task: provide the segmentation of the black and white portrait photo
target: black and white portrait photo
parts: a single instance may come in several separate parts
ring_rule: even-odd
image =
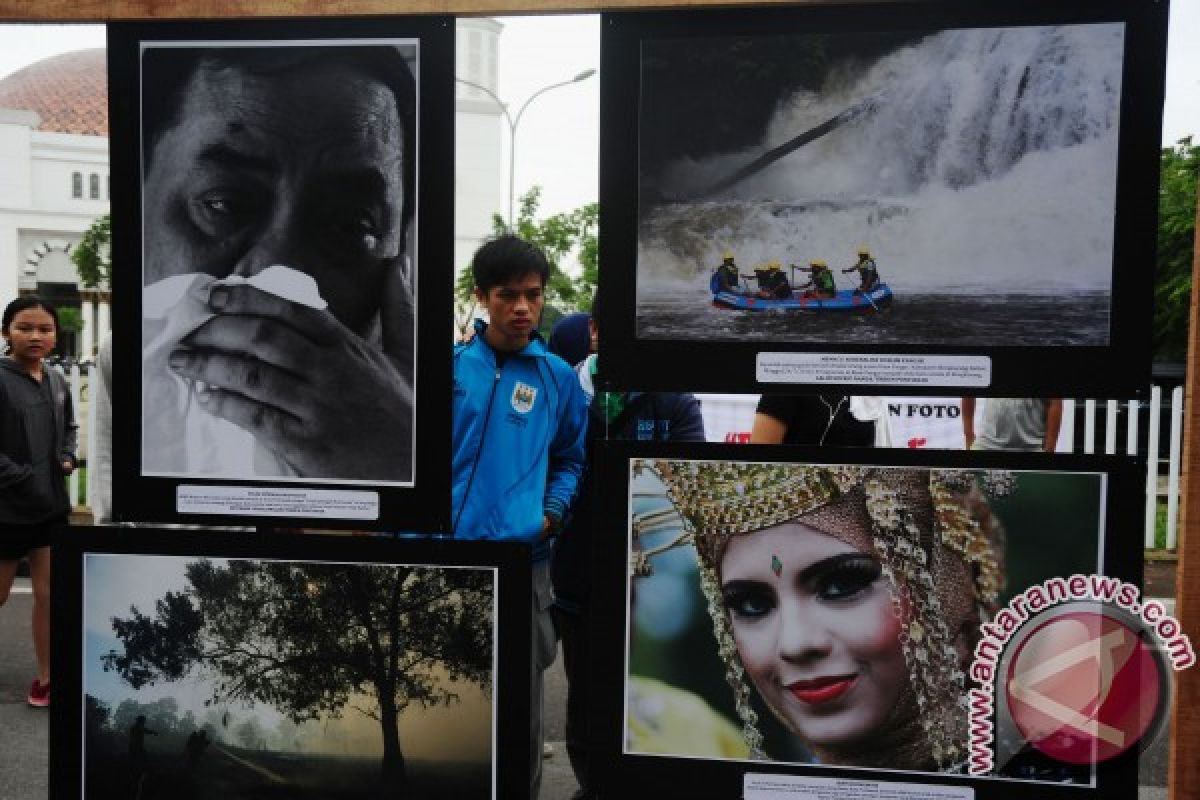
[[[139,43],[142,325],[141,348],[141,475],[148,476],[413,486],[416,389],[416,250],[419,39],[256,40],[146,40]]]

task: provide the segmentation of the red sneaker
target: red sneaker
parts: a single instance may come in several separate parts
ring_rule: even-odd
[[[35,678],[31,686],[27,699],[28,704],[33,707],[44,708],[50,706],[50,686],[48,682],[44,684]]]

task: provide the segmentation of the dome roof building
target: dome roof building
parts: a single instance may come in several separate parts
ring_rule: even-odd
[[[0,108],[25,110],[37,113],[40,119],[36,130],[107,137],[108,133],[107,80],[105,51],[102,47],[71,52],[50,57],[16,71],[0,80]]]
[[[49,57],[0,78],[0,297],[10,298],[19,293],[37,291],[62,307],[79,309],[85,326],[79,335],[59,344],[63,351],[89,358],[110,320],[107,290],[81,290],[71,252],[95,219],[109,212],[109,166],[106,52],[101,48],[69,52]]]

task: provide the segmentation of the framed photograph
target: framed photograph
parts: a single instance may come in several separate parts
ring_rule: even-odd
[[[113,24],[109,30],[113,180],[113,254],[117,303],[127,310],[114,327],[116,515],[125,520],[227,524],[234,517],[312,526],[446,531],[449,505],[449,400],[450,367],[444,335],[450,320],[453,158],[453,22],[444,16],[365,19]]]
[[[55,547],[55,620],[54,666],[56,690],[51,722],[51,798],[260,798],[491,798],[515,796],[529,789],[528,726],[531,588],[527,548],[435,539],[382,540],[369,536],[237,537],[216,533],[93,528],[76,530]]]
[[[596,547],[598,606],[626,609],[596,622],[596,652],[605,654],[595,673],[607,676],[593,694],[594,744],[600,751],[605,794],[653,796],[659,789],[698,798],[787,796],[783,789],[806,796],[846,796],[829,788],[838,781],[922,784],[928,798],[1124,797],[1137,790],[1137,737],[1110,758],[1070,760],[1054,747],[1086,736],[1065,723],[1031,728],[1028,701],[1057,715],[1066,705],[1054,680],[1072,664],[1049,656],[1042,624],[1068,611],[1109,614],[1101,593],[1082,605],[1066,595],[1068,581],[1109,587],[1135,604],[1141,581],[1140,511],[1121,497],[1143,496],[1136,459],[1033,454],[830,451],[791,447],[609,443],[602,454],[601,491],[611,498],[604,524],[625,534],[625,547]],[[1155,702],[1169,695],[1170,667],[1121,655],[1109,663],[1108,683],[1095,688],[1075,724],[1090,714],[1103,721],[1129,712],[1120,680],[1153,684]],[[1165,716],[1142,711],[1138,735],[1151,739]],[[1015,667],[1037,661],[1036,681]],[[1133,624],[1131,648],[1149,637]],[[1024,599],[1045,592],[1052,598],[1042,605]],[[1088,674],[1071,678],[1074,686],[1090,686]]]
[[[602,27],[601,250],[605,374],[617,384],[658,390],[782,391],[804,384],[846,393],[1015,396],[1037,393],[1132,397],[1148,385],[1160,119],[1165,67],[1165,7],[1109,1],[1098,2],[975,4],[906,2],[747,9],[607,14]]]

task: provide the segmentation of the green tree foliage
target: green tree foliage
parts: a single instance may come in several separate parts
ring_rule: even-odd
[[[534,186],[520,197],[513,233],[538,245],[544,252],[551,266],[551,272],[547,285],[547,316],[556,319],[569,310],[589,310],[598,279],[598,203],[590,203],[569,212],[555,214],[543,219],[537,218],[541,200],[541,187]],[[460,309],[469,319],[473,303],[473,281],[470,270],[466,269],[460,274],[455,286],[455,298]],[[492,220],[492,235],[497,236],[509,233],[509,227],[499,214],[494,214]],[[572,278],[563,268],[573,256],[580,269],[580,276]]]
[[[83,328],[83,319],[81,309],[70,307],[62,307],[57,310],[59,329],[65,333],[79,333]]]
[[[71,252],[71,257],[75,264],[83,286],[90,289],[111,288],[111,216],[106,214],[95,220],[83,236],[80,242]]]
[[[1187,348],[1198,178],[1200,174],[1200,145],[1194,145],[1190,136],[1179,140],[1175,146],[1162,149],[1160,164],[1160,189],[1157,249],[1157,273],[1155,291],[1154,347],[1155,358],[1161,360],[1181,360],[1186,356]]]
[[[131,608],[129,617],[111,620],[124,652],[112,651],[101,659],[105,670],[115,671],[134,689],[199,673],[209,679],[215,704],[229,700],[269,703],[295,722],[340,717],[347,706],[366,697],[372,702],[353,708],[380,722],[383,743],[382,778],[399,783],[406,773],[398,731],[398,715],[409,706],[431,707],[459,701],[447,682],[469,681],[491,691],[492,639],[490,574],[480,570],[444,570],[422,567],[234,561],[222,566],[201,559],[186,566],[187,587],[159,598],[152,616]]]

